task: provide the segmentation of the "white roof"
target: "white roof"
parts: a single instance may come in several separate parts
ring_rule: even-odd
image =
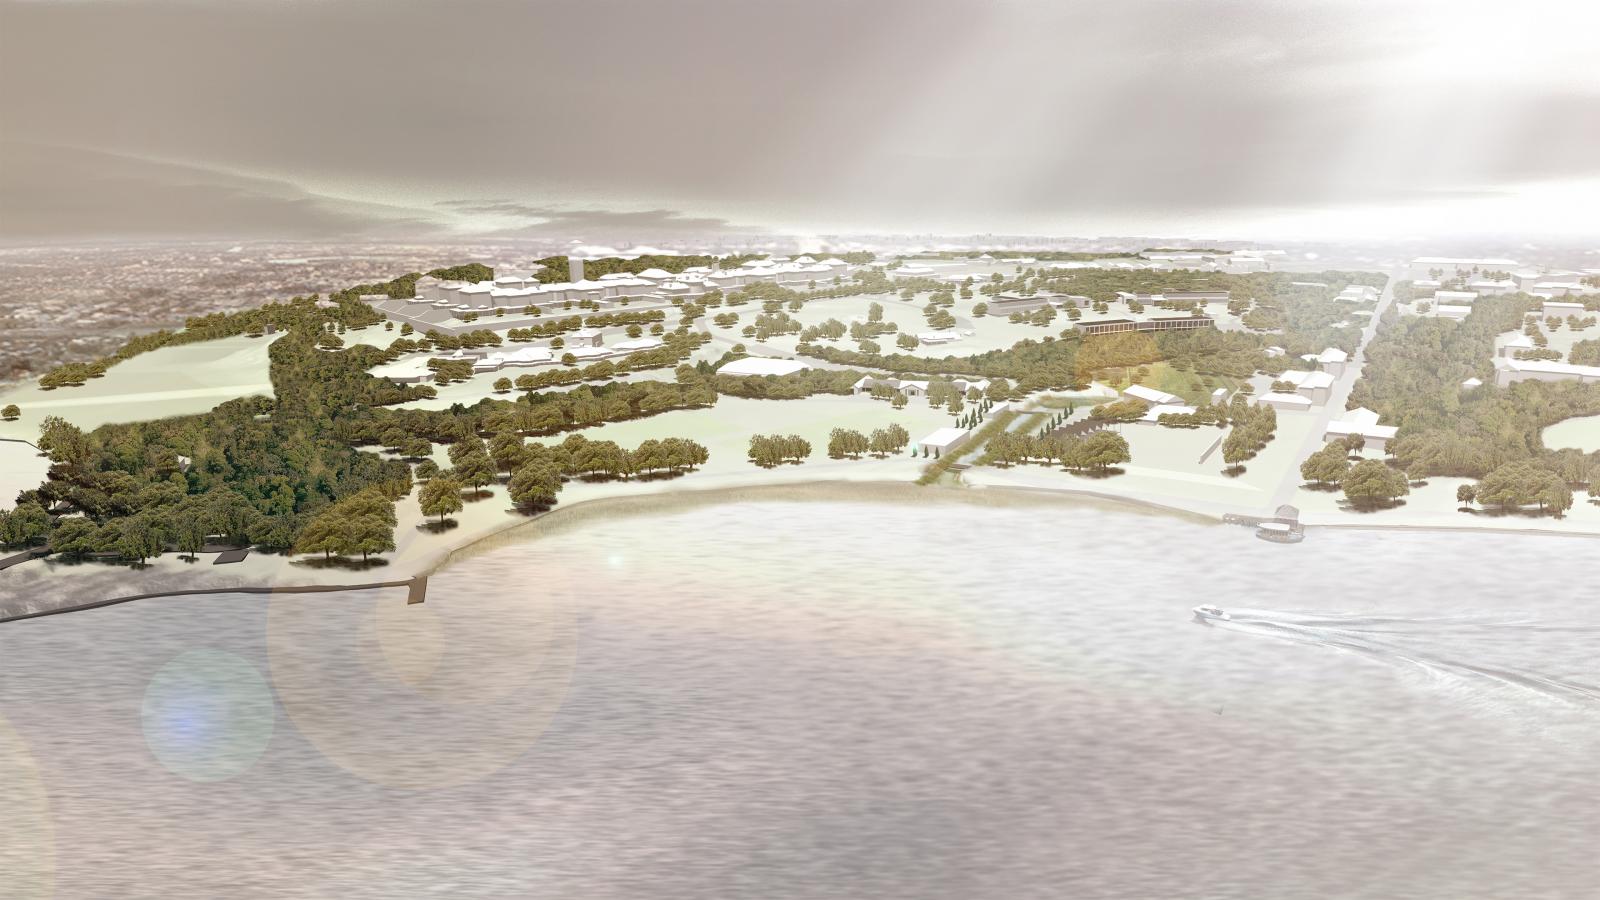
[[[1445,264],[1478,266],[1515,267],[1519,265],[1515,260],[1500,258],[1465,258],[1429,257],[1419,257],[1413,260],[1413,265],[1424,264]]]
[[[592,338],[601,334],[600,329],[589,327],[583,327],[572,332],[570,336],[581,338]]]
[[[1481,386],[1483,384],[1482,380],[1475,377],[1471,377],[1462,382],[1462,387],[1467,388],[1473,388]]]
[[[1522,360],[1511,358],[1496,358],[1495,365],[1499,368],[1509,369],[1513,371],[1571,375],[1589,378],[1600,378],[1600,367],[1576,365],[1546,360]]]
[[[1513,348],[1533,348],[1534,342],[1530,336],[1524,333],[1520,333],[1506,342],[1503,346]]]
[[[1134,384],[1123,390],[1122,395],[1145,401],[1154,405],[1167,405],[1180,403],[1181,397],[1141,385]]]
[[[1349,357],[1348,353],[1342,349],[1330,347],[1324,350],[1321,354],[1316,357],[1318,361],[1325,364],[1330,363],[1342,363],[1348,361]]]
[[[659,268],[652,267],[637,273],[639,278],[654,279],[664,279],[672,277],[671,273]]]
[[[810,368],[807,364],[795,360],[777,359],[761,357],[748,357],[727,363],[718,370],[719,374],[742,376],[788,375]]]
[[[967,436],[970,432],[966,429],[951,427],[942,427],[925,436],[919,443],[925,446],[945,447]]]
[[[1347,412],[1341,421],[1368,426],[1377,424],[1380,418],[1379,414],[1363,406]]]
[[[652,349],[663,345],[663,339],[656,337],[649,336],[620,342],[612,345],[613,349],[618,351],[631,352]]]
[[[1289,370],[1278,376],[1276,380],[1291,382],[1299,387],[1316,389],[1317,388],[1331,387],[1335,379],[1330,373],[1319,371],[1311,372],[1299,370]]]
[[[1151,407],[1141,419],[1143,421],[1156,422],[1162,414],[1193,414],[1197,410],[1193,407],[1176,404],[1164,404]]]
[[[1442,303],[1454,301],[1469,303],[1477,299],[1478,293],[1474,291],[1442,291],[1436,291],[1433,297],[1435,301]]]
[[[1267,403],[1271,405],[1291,406],[1309,408],[1312,404],[1310,399],[1298,394],[1272,392],[1261,396],[1257,403]]]

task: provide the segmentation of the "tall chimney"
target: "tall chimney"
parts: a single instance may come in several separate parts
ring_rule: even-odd
[[[584,261],[578,256],[568,256],[569,270],[569,282],[578,282],[584,280],[585,275],[584,270]]]

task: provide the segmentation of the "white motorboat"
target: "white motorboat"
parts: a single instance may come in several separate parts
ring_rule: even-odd
[[[1192,611],[1197,620],[1205,620],[1228,621],[1232,620],[1230,614],[1219,607],[1211,605],[1202,605],[1193,608]]]

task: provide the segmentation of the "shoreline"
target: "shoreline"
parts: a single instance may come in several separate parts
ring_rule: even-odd
[[[1060,506],[1063,502],[1140,515],[1170,516],[1199,525],[1225,525],[1215,514],[1159,501],[1076,488],[1011,485],[921,485],[895,478],[869,480],[825,479],[772,483],[724,484],[699,488],[685,486],[647,493],[587,498],[476,536],[461,545],[442,549],[413,561],[415,565],[394,571],[395,579],[378,582],[344,583],[338,582],[240,585],[236,582],[118,596],[0,616],[0,624],[107,607],[144,599],[217,594],[328,593],[415,585],[481,555],[506,547],[537,540],[551,533],[611,519],[629,519],[741,502],[948,503],[963,503],[979,507]],[[1536,528],[1363,523],[1335,524],[1305,524],[1306,530],[1487,534],[1600,538],[1600,534]]]

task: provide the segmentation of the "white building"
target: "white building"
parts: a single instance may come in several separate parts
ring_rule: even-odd
[[[566,338],[565,343],[567,347],[601,347],[603,342],[603,334],[599,329],[584,327],[569,333]]]
[[[1447,318],[1458,321],[1465,320],[1472,312],[1471,306],[1436,304],[1429,309],[1429,316],[1440,318]]]
[[[1535,343],[1530,336],[1524,333],[1518,333],[1500,347],[1498,355],[1502,357],[1514,357],[1517,351],[1534,349]]]
[[[1196,412],[1196,408],[1179,404],[1166,404],[1153,406],[1137,421],[1146,424],[1159,424],[1159,417],[1166,414],[1192,414]]]
[[[937,345],[955,342],[961,340],[961,334],[953,329],[941,331],[922,333],[917,335],[918,342],[923,345]]]
[[[1502,357],[1494,360],[1496,372],[1496,385],[1503,387],[1523,380],[1554,381],[1576,381],[1587,384],[1600,383],[1600,367],[1574,365],[1560,362],[1540,360],[1524,360]]]
[[[1434,271],[1442,272],[1445,278],[1485,272],[1500,271],[1510,272],[1518,268],[1519,264],[1514,260],[1502,258],[1470,258],[1436,257],[1429,256],[1415,258],[1411,264],[1411,273],[1414,277],[1429,278]]]
[[[810,368],[807,364],[794,360],[759,357],[747,357],[729,362],[717,370],[717,374],[736,376],[785,376]]]
[[[1295,384],[1295,392],[1318,404],[1327,402],[1335,379],[1331,373],[1324,371],[1289,370],[1279,375],[1276,380]]]
[[[612,349],[620,353],[631,353],[655,349],[660,347],[665,343],[661,338],[653,336],[642,336],[642,337],[623,341],[612,345]]]
[[[1312,401],[1308,398],[1296,393],[1286,393],[1272,392],[1260,396],[1255,402],[1259,405],[1266,405],[1279,410],[1290,411],[1305,411],[1311,409]]]
[[[925,453],[933,452],[942,455],[958,447],[967,441],[970,436],[970,429],[950,427],[942,427],[924,437],[919,443]]]
[[[1349,354],[1341,349],[1329,347],[1314,358],[1323,370],[1335,376],[1341,375],[1344,371],[1349,359]]]
[[[1142,401],[1153,406],[1172,405],[1181,405],[1183,399],[1175,395],[1141,385],[1133,384],[1121,392],[1123,397]]]
[[[1453,291],[1439,290],[1434,293],[1432,298],[1435,305],[1455,305],[1460,306],[1465,305],[1469,306],[1477,300],[1478,294],[1474,291]]]
[[[1324,435],[1325,442],[1332,442],[1342,440],[1352,436],[1359,436],[1363,439],[1365,447],[1383,452],[1388,442],[1393,439],[1397,431],[1396,426],[1385,426],[1378,424],[1380,417],[1377,413],[1363,407],[1347,412],[1343,418],[1329,423]]]
[[[1547,321],[1555,319],[1564,319],[1571,316],[1583,317],[1587,311],[1584,304],[1575,302],[1557,302],[1546,300],[1542,306],[1542,317]]]

